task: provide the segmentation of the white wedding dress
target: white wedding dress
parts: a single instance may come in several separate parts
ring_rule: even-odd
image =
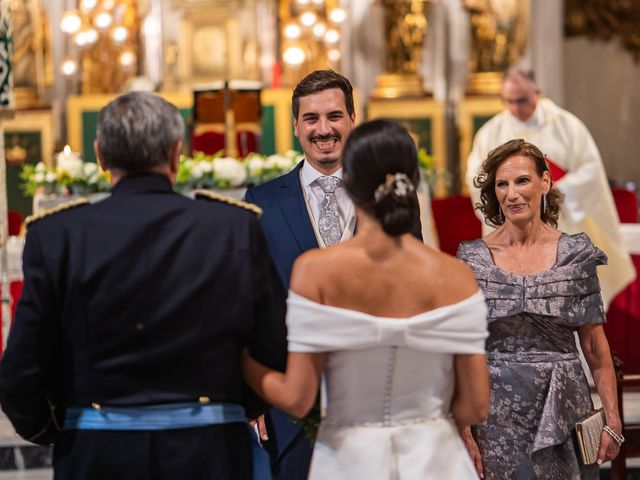
[[[484,354],[487,330],[485,301],[480,291],[462,301],[405,319],[378,317],[352,310],[319,304],[289,291],[287,320],[290,352],[328,352],[324,374],[327,388],[326,413],[322,420],[314,450],[309,478],[315,480],[418,480],[477,479],[475,469],[449,414],[454,387],[453,354]]]

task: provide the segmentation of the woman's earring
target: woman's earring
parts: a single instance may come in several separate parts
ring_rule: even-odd
[[[546,192],[542,197],[542,204],[541,217],[545,215],[546,213],[547,202],[546,200],[547,196]]]

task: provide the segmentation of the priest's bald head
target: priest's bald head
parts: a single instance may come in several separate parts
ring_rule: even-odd
[[[507,110],[517,119],[522,122],[526,121],[532,116],[535,111],[539,97],[540,91],[536,83],[533,71],[519,68],[511,68],[505,74],[502,84],[501,96]]]

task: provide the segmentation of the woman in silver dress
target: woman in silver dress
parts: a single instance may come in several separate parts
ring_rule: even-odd
[[[562,197],[552,186],[552,180],[543,155],[537,147],[522,140],[512,140],[490,152],[473,184],[481,190],[481,202],[475,205],[485,216],[485,222],[497,229],[483,239],[462,243],[457,255],[474,269],[488,306],[489,336],[486,346],[490,371],[491,393],[490,411],[487,420],[472,431],[467,427],[462,434],[480,477],[487,479],[598,479],[599,464],[617,457],[620,445],[621,422],[617,406],[616,383],[609,347],[602,327],[605,317],[595,266],[606,264],[606,255],[594,246],[585,233],[570,235],[555,229]],[[589,414],[593,406],[573,332],[578,332],[581,347],[590,369],[604,408],[606,423],[613,433],[601,433],[597,464],[583,465],[574,432],[575,423]]]

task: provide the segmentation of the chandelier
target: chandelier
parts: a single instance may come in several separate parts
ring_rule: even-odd
[[[137,40],[138,22],[134,0],[78,0],[77,8],[65,11],[61,19],[60,28],[66,35],[66,55],[61,65],[61,71],[66,77],[81,78],[81,93],[112,93],[120,91],[125,82],[136,74],[138,61],[137,56]]]
[[[285,73],[288,77],[289,83],[295,84],[300,78],[314,70],[327,68],[338,69],[341,56],[341,24],[345,21],[347,14],[340,4],[340,0],[292,0],[288,2],[282,2],[280,10],[280,23],[281,55]]]

